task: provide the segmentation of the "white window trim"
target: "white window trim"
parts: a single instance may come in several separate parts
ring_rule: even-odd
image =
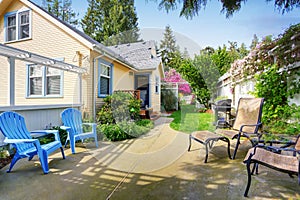
[[[26,98],[56,98],[63,97],[64,85],[64,74],[62,70],[60,70],[60,94],[51,94],[47,95],[46,93],[47,89],[46,90],[47,85],[46,83],[47,79],[47,75],[46,70],[47,72],[47,68],[46,66],[42,66],[42,94],[40,95],[31,95],[29,89],[30,91],[30,66],[37,65],[35,64],[27,64],[26,71]],[[61,61],[65,60],[62,58],[59,59],[57,59],[55,60]]]
[[[5,21],[4,28],[5,26],[4,42],[7,43],[22,41],[27,40],[32,38],[32,13],[30,9],[22,9],[17,11],[6,13],[4,16],[4,23]],[[20,19],[19,14],[27,11],[29,12],[29,36],[25,38],[20,39],[20,35],[19,30],[21,24],[20,23]],[[8,22],[7,17],[14,15],[15,15],[16,19],[16,38],[15,40],[7,41],[8,37]]]
[[[100,70],[99,74],[98,93],[98,97],[105,97],[111,94],[112,92],[112,85],[113,71],[112,73],[113,66],[108,64],[103,61],[99,63],[100,65],[99,70]],[[108,94],[102,94],[101,91],[101,79],[102,77],[110,79],[109,80],[109,89]],[[109,76],[102,74],[102,66],[104,66],[108,68],[109,72]]]

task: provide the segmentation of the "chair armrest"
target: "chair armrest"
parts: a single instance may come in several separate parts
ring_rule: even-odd
[[[96,133],[96,128],[97,124],[95,123],[84,123],[81,125],[87,125],[92,127],[92,132],[95,133]]]
[[[58,131],[56,130],[32,130],[34,131],[30,131],[30,135],[33,137],[39,137],[44,136],[50,134],[56,134],[54,133]]]
[[[33,143],[39,140],[37,139],[8,139],[6,136],[3,142],[5,143],[12,144],[16,143],[14,144],[19,143]]]
[[[243,132],[243,128],[246,127],[250,127],[254,126],[257,127],[262,125],[262,123],[257,123],[259,124],[246,124],[241,126],[240,128],[240,132]]]
[[[81,123],[84,125],[95,126],[97,124],[95,123]]]
[[[291,152],[295,153],[299,153],[300,155],[300,151],[299,150],[297,151],[296,149],[292,148],[274,147],[276,146],[265,146],[265,150],[266,148],[267,150],[272,151],[277,153],[281,153],[283,151]]]
[[[71,129],[71,127],[65,126],[60,126],[60,128],[67,131]]]
[[[55,138],[55,140],[60,140],[60,139],[59,135],[58,130],[36,130],[29,132],[32,134],[29,134],[33,137],[39,137],[44,136],[50,134],[54,134]]]

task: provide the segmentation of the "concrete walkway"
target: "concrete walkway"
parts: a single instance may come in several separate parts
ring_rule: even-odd
[[[131,200],[140,199],[173,199],[196,199],[242,199],[247,180],[247,174],[242,161],[249,146],[248,142],[243,143],[235,161],[227,159],[226,145],[219,141],[210,153],[208,163],[203,163],[205,152],[203,146],[193,141],[192,151],[187,153],[188,135],[172,130],[169,126],[170,121],[165,118],[160,118],[156,123],[155,129],[147,135],[141,138],[114,143],[102,142],[97,150],[93,144],[88,144],[84,147],[77,146],[77,154],[73,155],[69,149],[65,150],[67,157],[64,161],[59,152],[50,156],[49,165],[51,172],[45,176],[36,157],[31,163],[24,159],[18,162],[11,173],[6,173],[7,166],[0,171],[0,200],[36,199],[67,200],[80,199],[84,200],[93,199]],[[248,199],[300,199],[300,189],[297,183],[297,179],[292,179],[287,175],[262,167],[259,175],[254,177]]]

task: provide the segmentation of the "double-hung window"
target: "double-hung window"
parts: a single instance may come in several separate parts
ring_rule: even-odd
[[[31,24],[30,10],[24,10],[26,11],[22,11],[7,13],[5,16],[5,41],[8,42],[21,40],[30,38],[31,36],[31,28],[30,24]]]
[[[52,97],[50,96],[57,97],[62,96],[62,74],[63,74],[61,70],[38,65],[29,65],[28,68],[28,79],[27,83],[28,87],[27,96],[30,97]]]
[[[101,62],[99,65],[99,75],[98,92],[98,97],[104,97],[110,94],[111,94],[112,90],[112,67],[114,66]]]

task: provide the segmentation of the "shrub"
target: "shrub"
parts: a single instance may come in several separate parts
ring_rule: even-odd
[[[124,121],[122,120],[128,121],[132,119],[135,120],[139,118],[140,109],[140,105],[141,101],[134,98],[131,94],[123,92],[117,92],[110,96],[107,96],[104,100],[105,103],[101,108],[97,115],[97,121],[101,124],[114,124],[117,122]]]
[[[113,141],[119,141],[127,139],[136,138],[146,133],[152,128],[153,128],[153,122],[150,120],[140,120],[135,123],[136,122],[129,122],[123,121],[119,123],[115,124],[104,124],[100,125],[100,129],[103,134],[105,135],[108,140]]]

